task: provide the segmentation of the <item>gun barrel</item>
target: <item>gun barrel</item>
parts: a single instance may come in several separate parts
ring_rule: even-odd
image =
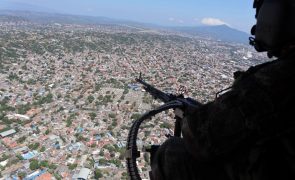
[[[158,89],[147,83],[140,78],[137,78],[136,81],[141,84],[142,84],[144,89],[149,93],[156,99],[159,99],[165,103],[175,99],[176,97],[174,95],[165,93],[162,91]]]

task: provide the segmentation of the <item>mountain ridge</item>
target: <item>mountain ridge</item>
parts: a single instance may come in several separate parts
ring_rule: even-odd
[[[226,25],[218,25],[216,26],[206,26],[186,27],[174,27],[171,29],[181,32],[186,33],[191,35],[202,36],[207,36],[217,40],[229,42],[234,42],[241,43],[245,44],[248,43],[248,39],[250,36],[251,35],[244,32],[230,27]]]
[[[134,26],[134,27],[151,29],[166,30],[170,31],[183,33],[188,34],[194,36],[210,38],[219,41],[223,41],[233,43],[237,43],[248,44],[248,38],[250,35],[244,32],[237,30],[226,25],[210,26],[184,26],[172,27],[162,26],[154,24],[144,23],[126,20],[122,20],[116,19],[100,16],[92,16],[74,15],[58,13],[40,12],[30,11],[8,10],[0,10],[0,15],[14,16],[24,18],[31,22],[44,23],[50,23],[73,24],[84,24],[99,25],[103,24],[118,25],[123,25]]]

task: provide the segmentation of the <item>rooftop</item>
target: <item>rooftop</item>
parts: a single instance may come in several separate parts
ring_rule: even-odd
[[[5,131],[1,133],[0,134],[1,137],[5,137],[13,134],[17,132],[13,129],[11,129],[6,131]]]
[[[91,172],[91,170],[87,168],[82,168],[79,173],[77,177],[77,179],[82,179],[87,180],[89,175]]]

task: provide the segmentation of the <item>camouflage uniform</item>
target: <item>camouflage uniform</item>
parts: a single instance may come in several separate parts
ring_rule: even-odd
[[[250,68],[245,72],[235,72],[235,80],[230,91],[226,92],[215,100],[192,112],[186,112],[186,117],[182,124],[183,139],[177,138],[172,138],[166,141],[159,149],[152,163],[153,177],[155,180],[192,179],[204,180],[205,179],[238,179],[242,180],[291,179],[295,179],[295,141],[294,137],[295,120],[294,116],[295,108],[294,104],[295,100],[295,73],[294,69],[295,65],[295,54]]]

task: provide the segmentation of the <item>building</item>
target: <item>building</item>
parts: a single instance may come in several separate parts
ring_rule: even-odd
[[[30,151],[26,153],[21,155],[25,160],[29,160],[35,157],[39,154],[38,151],[34,150],[32,151]]]
[[[26,180],[35,180],[39,177],[45,173],[47,172],[44,170],[38,170],[28,175],[23,179]]]
[[[52,175],[51,174],[47,172],[48,173],[45,173],[36,178],[35,180],[52,180]]]
[[[89,179],[89,176],[91,172],[91,170],[87,168],[82,168],[77,176],[76,175],[77,180],[85,180]]]
[[[14,134],[17,132],[13,129],[11,129],[6,131],[5,131],[1,133],[0,132],[0,137],[3,138]]]
[[[17,119],[22,121],[26,121],[30,120],[30,117],[26,115],[17,114],[13,114],[11,115],[7,115],[7,118],[10,119]]]

